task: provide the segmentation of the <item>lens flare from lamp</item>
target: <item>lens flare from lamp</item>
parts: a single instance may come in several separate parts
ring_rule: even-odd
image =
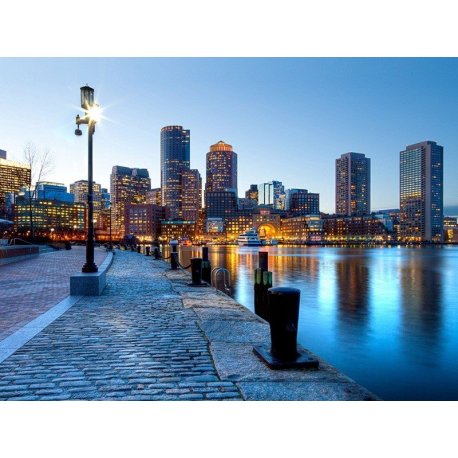
[[[90,108],[89,109],[87,113],[90,120],[95,122],[99,122],[102,117],[102,111],[100,107],[101,106],[95,105]]]

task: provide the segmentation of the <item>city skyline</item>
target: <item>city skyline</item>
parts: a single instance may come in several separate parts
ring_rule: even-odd
[[[0,68],[6,80],[17,78],[0,91],[2,100],[11,112],[0,132],[0,148],[7,150],[9,159],[21,161],[24,143],[31,141],[54,152],[55,168],[45,179],[68,184],[86,178],[85,144],[73,135],[73,116],[78,104],[78,88],[87,81],[94,87],[106,117],[97,127],[94,148],[94,179],[107,188],[111,169],[115,165],[148,169],[153,187],[160,185],[160,129],[167,125],[182,125],[191,131],[191,168],[205,172],[205,156],[210,146],[222,138],[233,146],[238,155],[239,197],[253,184],[279,179],[288,188],[304,188],[319,193],[321,211],[334,212],[334,160],[348,151],[362,152],[372,160],[371,209],[399,208],[399,178],[398,155],[407,145],[426,140],[436,141],[446,148],[444,172],[444,213],[450,215],[449,206],[458,207],[458,184],[453,172],[458,160],[452,153],[458,145],[451,120],[456,116],[456,107],[451,103],[455,89],[450,81],[458,65],[457,59],[156,59],[1,59]],[[26,71],[32,65],[42,77],[32,82]],[[52,104],[51,114],[43,115],[47,102]],[[150,79],[137,76],[149,68]],[[120,80],[127,70],[130,78],[125,84]],[[196,90],[202,87],[202,99],[196,98]],[[270,98],[263,99],[268,89]],[[191,90],[186,94],[186,82]]]

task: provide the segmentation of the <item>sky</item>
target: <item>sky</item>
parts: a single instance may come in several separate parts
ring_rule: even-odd
[[[435,141],[444,147],[444,204],[448,215],[458,213],[458,132],[458,59],[452,58],[98,58],[0,58],[0,104],[2,111],[0,126],[0,148],[7,151],[9,159],[22,161],[25,143],[31,142],[43,149],[51,149],[54,159],[54,169],[45,179],[69,184],[79,179],[87,179],[87,128],[83,126],[83,137],[74,136],[75,116],[81,113],[79,88],[87,83],[95,89],[95,97],[103,108],[104,118],[97,126],[94,138],[94,180],[109,188],[109,176],[114,165],[148,169],[153,187],[160,187],[160,128],[167,125],[180,125],[191,131],[191,167],[199,169],[205,183],[205,158],[210,146],[220,140],[230,143],[238,155],[238,196],[243,197],[250,185],[273,180],[282,181],[286,188],[303,188],[320,193],[320,211],[333,212],[335,208],[335,159],[344,153],[352,151],[366,154],[371,160],[371,209],[399,208],[399,153],[407,145],[426,140]]]

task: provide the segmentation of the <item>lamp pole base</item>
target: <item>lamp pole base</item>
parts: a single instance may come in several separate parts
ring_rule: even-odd
[[[82,272],[85,273],[93,273],[98,272],[98,268],[96,264],[94,263],[85,263],[82,268]]]
[[[259,359],[265,363],[269,368],[274,370],[294,368],[301,368],[318,369],[319,365],[319,361],[308,353],[304,348],[297,344],[297,356],[290,359],[284,359],[276,357],[272,355],[270,346],[266,345],[261,345],[253,348],[253,351]]]

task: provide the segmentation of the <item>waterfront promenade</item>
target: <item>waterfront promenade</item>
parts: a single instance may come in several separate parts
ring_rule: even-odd
[[[20,261],[6,265],[0,266],[0,341],[49,309],[70,294],[69,276],[80,271],[85,261],[86,248],[82,246],[75,246],[70,250],[60,250],[42,254],[36,258]],[[106,250],[98,247],[95,251],[95,261],[99,266],[106,257]]]
[[[270,342],[268,324],[227,296],[211,288],[193,288],[187,285],[190,280],[188,272],[170,270],[168,264],[133,252],[116,251],[113,263],[107,274],[107,287],[102,296],[81,298],[63,314],[0,364],[0,400],[274,400],[371,400],[375,396],[322,361],[319,371],[301,370],[273,371],[262,364],[252,352],[253,345]]]

